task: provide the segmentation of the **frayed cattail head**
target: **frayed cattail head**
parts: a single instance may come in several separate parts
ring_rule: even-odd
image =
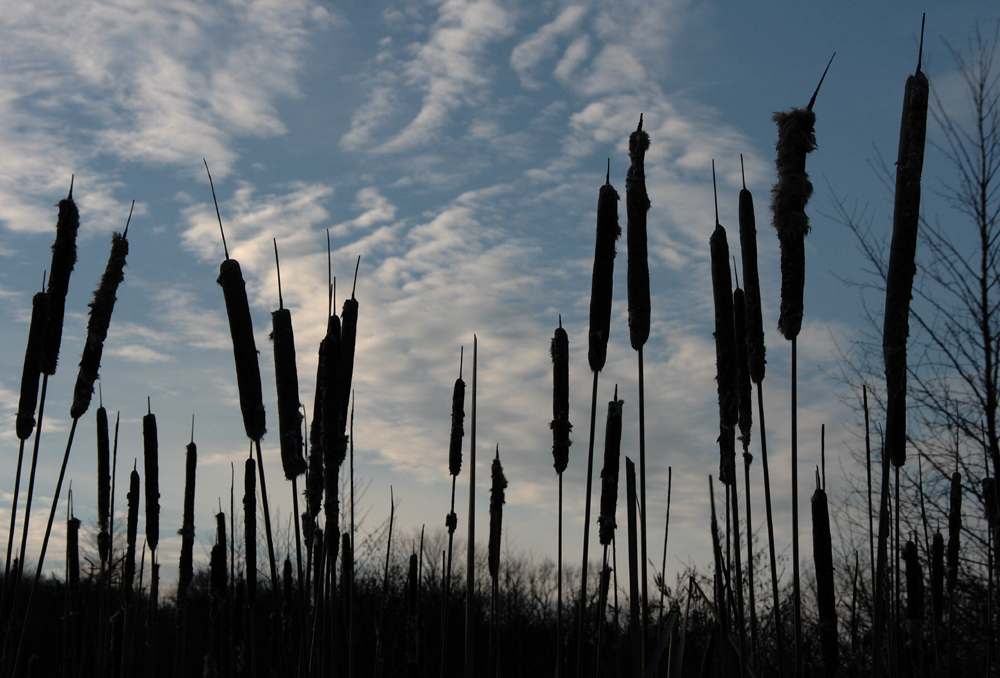
[[[253,458],[247,458],[245,465],[244,488],[244,496],[243,501],[245,517],[245,553],[247,588],[247,599],[249,606],[253,608],[256,602],[256,583],[257,569],[256,546],[256,469]]]
[[[217,281],[223,289],[233,345],[241,410],[246,434],[252,440],[259,441],[266,432],[266,424],[259,367],[244,279],[238,262],[234,259],[227,259],[220,264],[220,273]]]
[[[87,339],[83,350],[70,413],[72,418],[77,419],[88,409],[93,393],[93,385],[97,378],[103,349],[116,299],[116,291],[123,278],[123,270],[128,252],[127,225],[123,234],[113,233],[110,257],[93,300],[89,305],[91,309],[88,324]]]
[[[931,584],[931,597],[933,608],[934,623],[939,626],[942,622],[944,602],[944,540],[942,535],[938,530],[933,537],[931,548],[930,576]]]
[[[555,330],[551,343],[550,351],[553,365],[553,419],[550,425],[553,435],[553,449],[554,467],[557,474],[562,474],[568,465],[569,447],[571,443],[569,436],[572,426],[569,420],[569,378],[568,355],[568,335],[559,322],[560,326]]]
[[[59,211],[56,228],[57,233],[52,249],[52,256],[47,289],[50,300],[41,365],[43,374],[53,375],[56,371],[63,327],[65,306],[65,298],[67,294],[70,275],[76,263],[76,239],[79,226],[79,214],[72,197],[72,179],[68,197],[59,201]]]
[[[98,520],[99,534],[98,538],[99,556],[102,561],[107,561],[109,556],[110,536],[108,532],[110,515],[110,484],[110,447],[108,421],[106,409],[102,406],[97,409],[96,414],[97,441],[98,511]]]
[[[812,498],[813,541],[814,559],[816,569],[817,591],[817,605],[820,624],[820,641],[824,672],[827,677],[837,676],[839,665],[839,656],[837,634],[837,622],[832,545],[827,498],[825,491],[817,486]]]
[[[505,491],[507,483],[499,457],[499,449],[497,445],[496,455],[492,463],[491,473],[492,483],[490,495],[490,523],[488,561],[490,575],[495,582],[498,578],[503,508],[505,501]]]
[[[729,249],[725,230],[718,222],[710,239],[712,276],[715,316],[715,335],[717,366],[717,385],[720,416],[720,444],[721,448],[720,481],[726,484],[735,483],[735,459],[734,432],[739,419],[738,379],[732,286],[729,264]]]
[[[279,425],[280,446],[282,466],[286,479],[291,480],[306,472],[308,465],[303,455],[302,430],[294,340],[290,311],[284,307],[272,313],[272,332],[271,337],[273,342]]]
[[[600,188],[597,215],[597,229],[590,310],[588,360],[592,371],[599,372],[605,365],[609,338],[613,290],[613,272],[616,253],[615,243],[621,234],[617,209],[619,196],[610,183],[608,174],[605,185]]]
[[[815,114],[811,109],[793,108],[790,112],[774,112],[773,119],[778,127],[776,164],[778,179],[772,191],[773,224],[777,232],[781,251],[780,260],[782,278],[780,315],[778,329],[787,340],[797,337],[802,326],[805,258],[804,251],[804,238],[811,228],[804,209],[814,189],[805,170],[806,155],[817,147],[814,130]]]
[[[460,472],[462,464],[462,451],[464,431],[464,407],[466,383],[459,377],[455,382],[453,391],[450,440],[449,447],[449,471],[452,476],[457,476]]]
[[[618,493],[620,456],[620,446],[622,427],[622,416],[623,400],[617,400],[617,386],[614,399],[608,403],[608,410],[605,441],[604,464],[601,473],[602,488],[600,501],[599,530],[600,543],[605,546],[609,545],[614,537],[614,533],[616,526],[616,509]]]
[[[144,464],[145,484],[146,538],[150,549],[154,552],[158,544],[159,528],[158,456],[158,446],[156,416],[150,413],[143,417]]]
[[[179,567],[178,600],[180,604],[186,599],[187,591],[193,579],[193,545],[195,533],[194,518],[194,506],[197,458],[197,450],[196,445],[193,441],[186,446],[185,484],[182,527],[178,534],[182,537]]]
[[[916,272],[915,259],[919,218],[919,209],[929,90],[928,78],[921,72],[918,60],[917,72],[906,81],[898,151],[892,236],[888,269],[886,275],[886,300],[883,331],[883,351],[886,375],[886,415],[885,448],[895,466],[905,464],[906,412],[907,341],[909,330],[908,322],[913,281]]]
[[[740,431],[740,439],[743,445],[744,452],[748,451],[751,437],[752,419],[752,388],[748,352],[746,307],[744,290],[737,287],[733,293],[735,339],[736,347],[738,411],[738,423]]]
[[[650,144],[649,136],[642,128],[642,115],[636,129],[629,137],[629,155],[631,162],[626,178],[627,246],[627,281],[628,317],[631,347],[635,350],[640,350],[648,338],[650,329],[650,287],[647,248],[647,212],[650,207],[644,175],[644,155]]]
[[[766,365],[760,290],[757,261],[757,249],[754,208],[752,194],[744,186],[739,195],[739,225],[744,284],[746,296],[745,305],[747,329],[747,348],[752,382],[759,384],[764,379]]]
[[[39,381],[41,373],[46,324],[49,311],[49,295],[43,291],[34,295],[32,301],[32,311],[21,379],[19,404],[16,419],[16,435],[21,440],[27,439],[34,430]]]
[[[127,516],[126,554],[125,555],[123,575],[123,589],[126,602],[130,602],[133,595],[133,584],[135,572],[135,558],[138,512],[140,492],[140,476],[134,468],[130,476],[130,483],[127,498],[128,511]]]
[[[956,472],[951,476],[948,530],[948,540],[946,558],[946,587],[950,597],[954,591],[957,582],[959,562],[960,540],[960,535],[962,527],[962,497],[961,474]]]

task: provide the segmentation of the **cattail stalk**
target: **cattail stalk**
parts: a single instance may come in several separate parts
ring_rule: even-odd
[[[572,429],[569,419],[569,359],[568,335],[562,326],[560,314],[559,325],[554,332],[550,347],[550,353],[553,365],[553,419],[550,425],[553,435],[553,465],[558,476],[558,521],[557,554],[556,667],[556,676],[562,668],[562,561],[563,523],[562,519],[563,505],[563,472],[568,464],[570,441],[569,435]]]
[[[508,484],[499,458],[499,446],[497,445],[496,454],[491,466],[491,485],[489,510],[490,516],[490,528],[488,544],[488,565],[492,583],[492,590],[491,603],[492,611],[490,619],[493,654],[496,659],[496,674],[500,676],[499,643],[499,624],[496,619],[499,600],[499,583],[500,549],[502,530],[503,506],[505,502],[505,490]]]
[[[636,510],[637,500],[635,464],[626,456],[626,479],[628,526],[629,569],[630,585],[630,637],[631,663],[633,675],[640,675],[644,661],[642,653],[642,640],[640,636],[642,626],[640,620],[640,588],[638,584],[639,570],[638,565],[639,551],[637,541],[637,529]]]
[[[464,640],[464,675],[468,678],[473,677],[475,665],[473,619],[473,609],[475,586],[475,494],[476,472],[476,431],[478,352],[478,337],[474,334],[473,353],[473,370],[471,402],[470,449],[469,481],[468,535],[466,573],[467,577],[466,588]]]
[[[921,71],[922,38],[916,73],[906,80],[897,164],[897,175],[890,257],[886,279],[886,302],[883,332],[883,355],[885,362],[887,392],[885,446],[884,453],[897,469],[905,462],[906,417],[905,412],[906,369],[906,343],[908,335],[909,305],[915,268],[916,237],[919,220],[920,181],[923,159],[929,86],[927,78]],[[882,599],[881,574],[884,570],[883,527],[887,527],[880,516],[879,546],[876,580],[876,600]],[[881,651],[884,619],[880,607],[876,607],[872,657],[879,657]],[[889,472],[883,464],[883,473]]]
[[[111,485],[110,462],[110,443],[108,422],[106,409],[102,405],[96,412],[97,446],[98,506],[98,523],[99,531],[98,540],[99,556],[102,562],[102,571],[110,555],[110,535],[109,530]]]
[[[442,598],[442,608],[441,629],[442,633],[441,650],[442,661],[441,666],[442,678],[444,677],[448,638],[447,627],[448,609],[452,571],[454,533],[457,528],[457,515],[454,509],[457,476],[460,472],[462,463],[462,441],[464,434],[464,409],[466,385],[461,376],[464,351],[464,346],[460,351],[460,374],[454,384],[452,400],[451,425],[449,444],[449,472],[452,477],[451,507],[446,519],[446,527],[448,531],[448,544],[446,569],[444,575],[444,592]]]
[[[826,68],[806,109],[794,108],[788,112],[775,112],[773,119],[778,127],[776,165],[778,180],[772,191],[773,224],[777,232],[781,251],[780,261],[782,277],[780,314],[778,328],[784,337],[791,342],[791,438],[793,573],[793,614],[795,670],[797,675],[803,660],[801,634],[801,600],[799,566],[798,512],[797,381],[797,337],[800,332],[803,312],[804,275],[805,269],[804,238],[811,228],[804,209],[814,189],[805,170],[806,155],[817,147],[814,133],[815,115],[812,108],[830,64]]]
[[[813,549],[817,583],[817,604],[819,619],[820,646],[823,664],[824,676],[831,677],[836,676],[839,669],[839,660],[837,630],[837,619],[834,580],[832,545],[828,507],[826,492],[820,485],[817,471],[817,488],[812,497]]]
[[[130,483],[127,495],[127,515],[126,548],[123,575],[123,591],[126,602],[131,602],[133,595],[133,582],[135,574],[135,554],[137,531],[139,499],[140,495],[140,477],[135,467],[130,475]]]
[[[647,549],[645,459],[645,425],[643,347],[649,336],[651,306],[647,243],[646,214],[651,206],[645,186],[644,156],[649,147],[649,136],[642,128],[642,113],[636,131],[629,136],[629,149],[630,165],[626,178],[627,248],[627,283],[630,342],[638,357],[639,403],[639,467],[641,582],[642,599],[642,657],[646,657],[645,642],[648,632]]]
[[[605,184],[600,188],[597,211],[597,229],[593,270],[588,342],[588,362],[594,374],[593,379],[588,455],[581,580],[580,606],[578,636],[577,677],[581,676],[584,647],[584,624],[587,595],[587,580],[593,471],[594,443],[597,412],[598,379],[606,361],[613,291],[613,269],[616,252],[615,244],[621,234],[617,211],[619,196],[610,183],[610,159]]]
[[[179,573],[177,597],[179,608],[185,604],[188,589],[193,579],[193,547],[195,531],[194,520],[194,509],[195,481],[197,461],[197,447],[193,440],[186,447],[185,482],[182,529],[178,532],[182,537],[179,567]],[[224,522],[222,527],[224,531]]]
[[[923,670],[923,646],[924,586],[923,573],[918,554],[917,548],[913,541],[907,541],[904,547],[902,556],[906,566],[907,622],[908,639],[907,644],[907,652],[912,662],[915,676]]]

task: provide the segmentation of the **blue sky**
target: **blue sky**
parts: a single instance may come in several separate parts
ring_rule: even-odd
[[[826,423],[831,502],[848,493],[839,466],[856,473],[848,451],[858,433],[835,379],[835,342],[849,345],[861,332],[859,293],[841,280],[863,276],[863,264],[847,230],[834,219],[834,195],[865,213],[877,231],[891,228],[891,198],[867,163],[879,154],[895,157],[904,80],[915,69],[921,10],[928,11],[924,69],[947,110],[963,116],[961,90],[944,40],[962,49],[979,23],[990,33],[998,11],[988,2],[790,6],[784,3],[429,1],[331,4],[307,1],[71,3],[53,0],[12,6],[0,18],[0,340],[0,410],[11,424],[1,430],[0,523],[6,533],[17,448],[13,427],[31,300],[48,265],[58,202],[73,175],[80,214],[79,259],[71,281],[59,371],[50,381],[33,524],[36,549],[69,426],[69,402],[86,326],[86,305],[106,262],[111,231],[123,228],[132,199],[131,251],[104,353],[101,378],[105,406],[122,415],[117,508],[124,509],[124,477],[142,449],[141,420],[149,396],[160,431],[161,548],[164,576],[173,577],[180,538],[183,456],[193,413],[199,453],[195,556],[206,562],[219,497],[227,505],[231,464],[247,456],[222,292],[215,282],[223,251],[202,157],[212,170],[230,252],[243,266],[253,316],[271,434],[264,439],[272,514],[286,516],[276,528],[284,535],[292,497],[280,471],[268,313],[278,307],[271,238],[281,250],[283,297],[295,324],[301,399],[311,408],[316,355],[326,312],[326,229],[331,233],[339,308],[360,255],[355,429],[356,473],[365,486],[363,531],[373,531],[387,516],[392,485],[405,541],[420,530],[442,531],[448,507],[447,447],[451,392],[463,344],[469,383],[473,333],[479,337],[478,535],[487,535],[488,461],[498,443],[509,484],[504,540],[518,553],[554,559],[556,475],[552,472],[550,339],[560,314],[569,334],[573,445],[566,475],[566,562],[579,561],[591,381],[586,344],[597,193],[610,157],[612,182],[624,198],[628,137],[642,112],[652,144],[646,158],[653,330],[645,350],[650,544],[661,544],[667,466],[674,478],[668,580],[687,563],[709,563],[707,475],[717,473],[717,416],[708,239],[714,226],[711,161],[718,169],[720,219],[735,246],[741,153],[755,199],[768,357],[768,437],[779,534],[788,538],[788,346],[775,331],[780,275],[767,198],[774,179],[774,111],[806,104],[831,53],[838,52],[816,104],[818,149],[807,162],[817,190],[810,204],[805,322],[799,342],[801,505],[811,493],[821,425]],[[627,341],[624,237],[619,246],[611,343],[598,401],[609,401],[616,383],[625,402],[624,455],[638,456],[636,356]],[[96,522],[93,410],[80,423],[70,468],[77,514],[91,529]],[[938,153],[927,152],[925,187],[948,172]],[[467,501],[468,436],[457,511],[464,526]],[[764,516],[759,461],[754,464],[756,530]],[[945,209],[925,190],[925,213]],[[51,563],[58,563],[62,530],[58,527]]]

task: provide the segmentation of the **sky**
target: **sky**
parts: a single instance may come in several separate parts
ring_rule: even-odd
[[[509,482],[503,536],[508,553],[538,562],[555,558],[557,476],[552,469],[550,340],[560,318],[569,335],[572,445],[564,479],[566,565],[580,567],[592,375],[586,355],[597,196],[609,163],[624,230],[628,137],[642,115],[652,143],[646,157],[652,328],[644,353],[650,559],[660,563],[669,468],[672,476],[667,583],[688,566],[710,567],[708,477],[719,469],[709,238],[715,225],[711,161],[717,171],[719,216],[738,260],[737,199],[744,178],[755,199],[768,369],[763,388],[779,553],[790,553],[789,345],[776,331],[780,277],[768,197],[775,178],[773,112],[806,105],[831,54],[837,53],[815,105],[818,148],[807,160],[816,193],[810,202],[804,325],[798,341],[799,483],[804,555],[810,553],[808,507],[824,424],[829,496],[835,512],[850,496],[859,433],[848,388],[837,381],[838,347],[849,347],[865,333],[859,290],[848,282],[864,277],[867,265],[835,209],[838,201],[888,235],[892,198],[870,163],[896,154],[904,81],[915,69],[922,11],[928,12],[922,65],[942,106],[960,118],[968,113],[948,45],[963,49],[979,24],[990,35],[999,13],[989,2],[842,5],[657,1],[418,0],[341,3],[289,0],[71,2],[42,0],[9,7],[0,16],[0,323],[0,441],[0,534],[7,535],[18,447],[13,425],[32,298],[49,263],[58,203],[73,177],[81,224],[58,371],[48,385],[28,556],[36,558],[70,424],[69,404],[86,330],[87,304],[107,261],[111,231],[123,229],[133,199],[129,258],[105,346],[99,384],[112,421],[120,413],[116,522],[124,523],[126,477],[135,459],[143,476],[141,420],[149,403],[159,428],[162,577],[176,578],[185,453],[193,418],[198,451],[195,559],[207,564],[219,504],[228,512],[231,467],[247,457],[224,300],[216,279],[224,253],[203,159],[211,170],[230,255],[242,264],[255,332],[269,432],[263,441],[270,507],[280,553],[287,548],[293,491],[280,469],[269,314],[279,306],[272,238],[280,253],[282,295],[295,329],[300,398],[311,415],[318,347],[327,314],[327,231],[339,307],[349,293],[358,256],[354,444],[360,540],[383,526],[395,499],[395,549],[410,550],[422,526],[438,549],[451,494],[447,457],[452,388],[464,346],[464,377],[471,389],[473,338],[478,340],[476,509],[478,541],[488,534],[489,464],[497,447]],[[625,403],[622,457],[638,458],[637,353],[628,345],[625,236],[618,244],[611,341],[599,384],[593,515],[596,523],[606,403],[617,389]],[[80,419],[67,473],[91,558],[96,551],[95,405]],[[759,432],[754,424],[753,527],[764,538]],[[456,500],[462,542],[467,531],[470,418]],[[66,488],[46,563],[61,572]],[[948,176],[940,153],[929,147],[924,169],[925,187]],[[947,206],[925,189],[923,213],[946,214]],[[932,121],[927,139],[942,139]]]

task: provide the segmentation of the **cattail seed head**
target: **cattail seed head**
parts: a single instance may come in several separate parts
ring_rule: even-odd
[[[61,342],[66,298],[70,275],[76,263],[76,239],[79,226],[79,213],[73,200],[71,186],[68,197],[59,201],[59,211],[56,228],[56,236],[52,249],[52,256],[47,289],[50,299],[49,309],[45,332],[44,348],[42,354],[42,373],[48,375],[55,374]]]
[[[257,570],[256,537],[256,469],[253,458],[248,458],[245,463],[244,490],[244,496],[243,500],[245,519],[245,552],[247,588],[247,601],[252,610],[256,603],[256,582]]]
[[[150,413],[143,417],[144,462],[145,482],[146,538],[150,549],[154,552],[158,544],[159,528],[158,456],[158,445],[156,419],[154,414]]]
[[[309,432],[309,454],[305,494],[307,501],[307,511],[314,520],[319,513],[323,496],[324,477],[323,466],[324,451],[322,434],[323,388],[324,367],[323,362],[325,337],[321,342],[318,354],[317,374],[314,400],[313,417]]]
[[[820,623],[820,640],[824,671],[824,675],[831,677],[837,675],[839,664],[839,656],[837,636],[837,622],[832,545],[827,497],[823,489],[817,488],[812,497],[813,546],[817,585],[817,605]]]
[[[614,537],[614,533],[616,526],[616,509],[618,493],[620,458],[620,446],[622,427],[622,416],[623,400],[617,400],[617,387],[614,399],[608,403],[608,412],[606,426],[604,461],[601,477],[602,487],[600,504],[599,525],[599,533],[600,543],[605,546],[609,545]]]
[[[126,601],[131,601],[133,594],[133,584],[135,572],[135,557],[140,486],[140,476],[134,468],[130,476],[130,483],[127,498],[128,511],[127,516],[126,554],[124,563],[123,580],[123,590]]]
[[[923,639],[922,629],[924,614],[924,586],[923,573],[919,558],[917,548],[913,541],[907,541],[903,549],[903,559],[905,563],[906,588],[907,598],[906,612],[910,632],[907,644],[909,651],[914,654],[911,658],[917,666],[921,666]]]
[[[193,441],[186,446],[185,484],[182,527],[178,533],[182,538],[179,568],[178,598],[179,606],[186,599],[187,591],[193,579],[193,545],[195,533],[194,518],[194,506],[197,458],[197,450],[196,445]]]
[[[886,274],[886,300],[883,331],[883,352],[886,376],[886,416],[885,447],[894,465],[899,466],[905,463],[907,343],[909,328],[908,322],[913,282],[916,270],[915,260],[919,219],[919,209],[929,90],[928,80],[918,66],[916,74],[909,77],[906,82],[898,153],[892,235],[888,268]]]
[[[718,222],[710,239],[712,278],[715,313],[715,335],[717,363],[717,385],[720,416],[720,448],[721,452],[720,481],[726,484],[735,483],[735,449],[733,432],[739,421],[738,379],[732,286],[729,264],[729,249],[725,230]]]
[[[49,295],[43,291],[34,295],[32,301],[32,311],[21,379],[19,404],[16,419],[16,436],[21,440],[27,439],[34,429],[35,421],[34,417],[38,398],[38,388],[41,371],[47,318],[49,313]]]
[[[751,380],[758,385],[764,378],[766,364],[760,290],[757,261],[757,247],[754,210],[752,194],[745,187],[739,193],[739,225],[744,284],[746,297],[745,302],[747,333],[747,346]]]
[[[214,600],[218,601],[225,600],[227,593],[227,576],[226,547],[225,542],[217,543],[211,548],[210,559],[210,578],[211,594]]]
[[[806,154],[817,148],[814,129],[815,113],[810,109],[793,108],[790,112],[776,112],[772,117],[778,128],[776,163],[778,179],[772,191],[773,224],[777,232],[781,251],[780,262],[782,275],[780,316],[778,328],[787,340],[797,337],[802,323],[805,260],[804,251],[804,238],[810,229],[808,218],[803,209],[814,191],[805,169]]]
[[[642,128],[642,116],[637,128],[629,137],[629,155],[631,162],[626,178],[627,246],[627,288],[630,341],[632,348],[638,351],[648,339],[650,328],[650,289],[647,246],[647,213],[650,203],[646,189],[644,170],[644,155],[650,144],[649,136]]]
[[[266,432],[266,421],[262,398],[262,391],[259,367],[244,279],[238,262],[234,259],[226,259],[220,266],[220,273],[217,281],[223,289],[233,345],[241,410],[246,434],[252,440],[259,441]]]
[[[81,416],[88,409],[94,390],[93,385],[97,378],[103,349],[116,299],[117,288],[124,278],[123,270],[128,252],[128,242],[125,234],[115,232],[112,236],[111,252],[104,274],[90,304],[87,338],[79,365],[79,370],[70,415],[75,419]]]
[[[946,558],[946,587],[950,597],[953,593],[957,582],[959,561],[960,542],[962,525],[962,495],[961,474],[956,472],[951,476],[949,511],[948,534],[948,540]]]
[[[571,443],[569,436],[572,426],[569,420],[569,373],[568,350],[568,335],[561,325],[556,329],[552,338],[550,351],[553,365],[553,419],[550,425],[553,435],[553,449],[554,467],[557,474],[561,474],[568,466],[569,447]]]
[[[339,475],[340,467],[346,455],[345,439],[342,433],[343,428],[340,421],[340,373],[341,369],[340,352],[341,327],[338,316],[331,316],[327,334],[323,344],[323,389],[322,442],[324,453],[324,510],[326,519],[325,528],[329,545],[335,557],[338,545],[339,515]]]
[[[453,391],[450,440],[449,447],[449,471],[452,476],[456,476],[460,473],[462,462],[462,450],[464,431],[464,420],[465,382],[459,377],[455,382]]]
[[[503,507],[505,500],[505,491],[507,483],[499,457],[499,449],[497,445],[496,455],[492,463],[491,472],[492,485],[490,495],[490,507],[489,559],[489,572],[494,581],[498,580],[500,549]]]
[[[341,433],[345,434],[348,417],[348,409],[351,398],[352,381],[355,356],[359,303],[353,296],[344,302],[341,315],[341,374],[340,379],[341,427]]]
[[[291,480],[299,476],[307,470],[308,465],[303,455],[303,446],[299,395],[294,340],[290,311],[284,307],[272,313],[272,331],[271,338],[273,342],[279,425],[280,446],[282,466],[286,479]]]
[[[617,209],[619,196],[607,179],[599,192],[597,215],[597,229],[590,310],[588,360],[592,371],[599,372],[605,365],[607,353],[607,346],[609,338],[613,289],[613,277],[614,261],[616,253],[615,244],[621,234]]]
[[[944,540],[942,535],[938,530],[933,537],[931,548],[930,578],[931,582],[931,597],[933,608],[934,623],[939,626],[942,622],[944,602]]]
[[[743,445],[744,452],[748,451],[751,437],[752,419],[752,388],[748,350],[745,295],[744,291],[737,286],[733,296],[735,341],[736,346],[738,413],[738,423],[740,431],[740,439]]]
[[[99,555],[102,561],[107,561],[109,554],[110,538],[108,533],[110,514],[110,484],[110,451],[109,432],[107,415],[105,407],[99,407],[96,412],[98,485],[98,517],[99,535],[98,539]]]

